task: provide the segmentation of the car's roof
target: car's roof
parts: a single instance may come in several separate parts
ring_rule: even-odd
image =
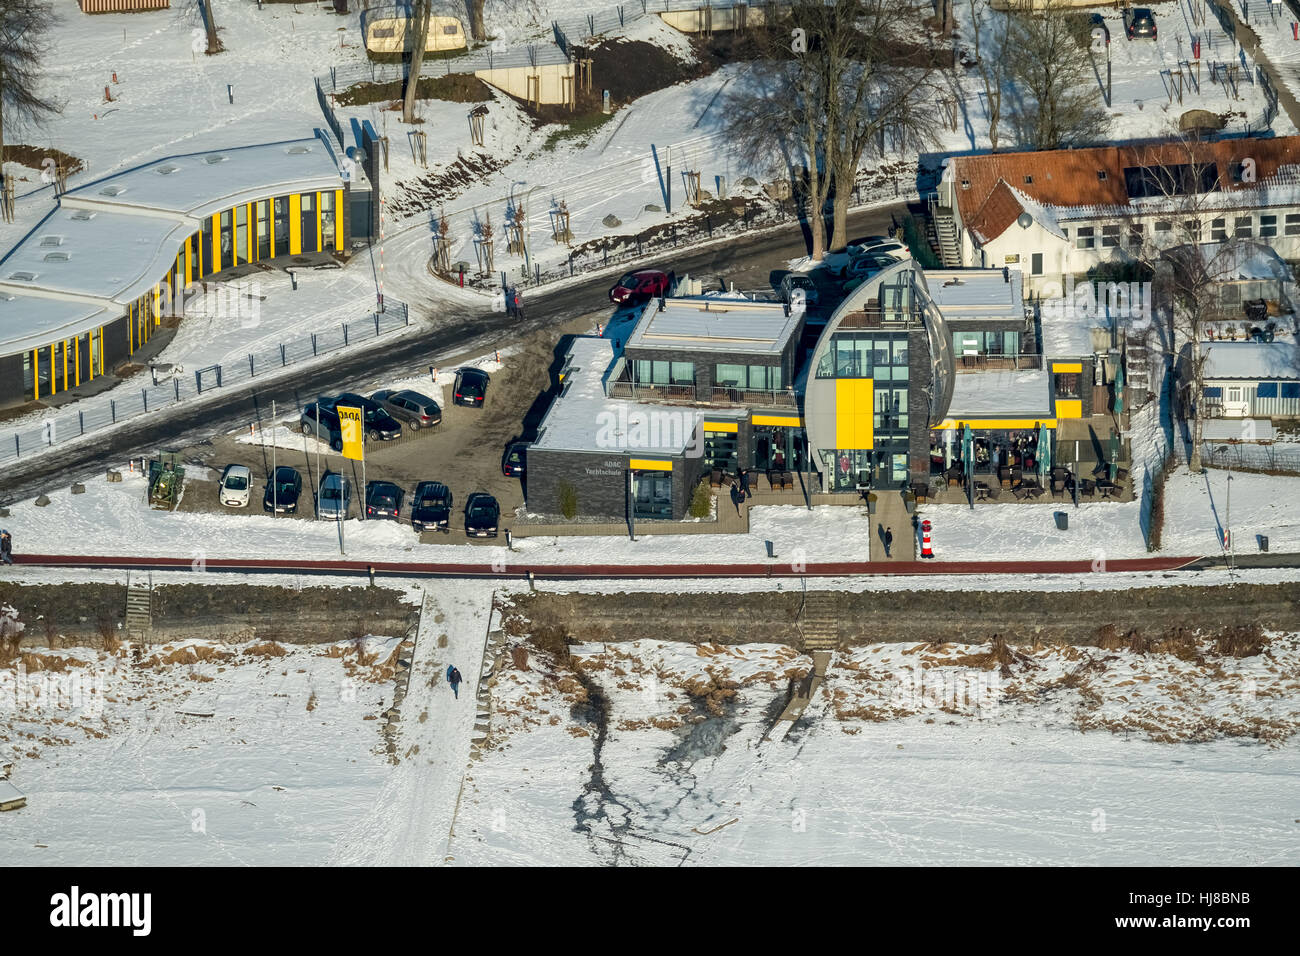
[[[476,492],[471,494],[467,500],[467,505],[479,503],[486,503],[497,504],[496,500],[492,495],[482,492]]]
[[[489,378],[488,373],[481,369],[470,367],[464,367],[459,369],[458,370],[458,374],[468,377],[473,376],[481,377],[485,379]]]
[[[287,476],[285,477],[291,476],[298,477],[299,474],[296,469],[289,466],[277,466],[275,473],[275,477]]]
[[[400,486],[392,482],[386,481],[377,481],[379,480],[369,482],[369,486],[372,491],[386,490],[393,489],[391,490],[401,491]]]
[[[239,464],[229,464],[226,470],[227,474],[251,474],[251,469],[247,466]]]
[[[422,481],[417,486],[417,492],[425,491],[435,493],[443,493],[447,491],[446,485],[438,481]]]
[[[436,404],[435,400],[421,393],[408,389],[403,389],[389,394],[393,397],[401,397],[423,403],[432,404]]]

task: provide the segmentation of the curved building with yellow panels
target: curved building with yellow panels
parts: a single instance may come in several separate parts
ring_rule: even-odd
[[[348,254],[352,234],[348,195],[363,175],[350,161],[342,167],[336,148],[320,132],[313,138],[196,153],[157,160],[66,191],[49,214],[0,260],[0,406],[36,401],[82,385],[126,362],[151,338],[165,314],[178,313],[186,285],[256,263]]]

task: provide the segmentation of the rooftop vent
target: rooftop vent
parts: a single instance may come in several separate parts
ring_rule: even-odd
[[[63,251],[47,252],[42,259],[47,262],[62,262],[70,260],[70,253]]]
[[[180,171],[181,167],[175,164],[169,163],[157,167],[157,172],[161,175],[170,175]]]
[[[207,164],[212,165],[218,164],[227,161],[227,156],[220,154],[210,154],[205,156],[203,161]]]
[[[73,212],[69,218],[78,221],[90,221],[96,214],[90,211],[82,209],[78,209]]]
[[[37,277],[36,273],[28,271],[20,271],[12,273],[8,276],[9,280],[16,281],[29,282],[34,281]]]
[[[41,238],[40,243],[40,247],[56,247],[61,245],[63,241],[63,237],[54,235],[48,235]]]
[[[111,197],[116,197],[126,192],[126,187],[121,185],[109,185],[100,190],[100,195]]]
[[[285,152],[290,155],[298,155],[310,153],[312,149],[308,146],[299,144],[288,147]]]

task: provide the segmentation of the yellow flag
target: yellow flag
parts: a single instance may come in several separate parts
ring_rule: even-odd
[[[336,408],[340,423],[343,457],[353,460],[364,460],[363,441],[363,416],[361,408],[340,406]]]

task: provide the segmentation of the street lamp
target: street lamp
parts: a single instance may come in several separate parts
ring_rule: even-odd
[[[1230,459],[1226,459],[1229,448],[1226,444],[1215,449],[1215,456],[1223,454],[1227,462],[1227,489],[1225,509],[1225,543],[1229,570],[1233,568],[1234,548],[1232,537],[1230,522],[1231,485],[1232,479]]]

